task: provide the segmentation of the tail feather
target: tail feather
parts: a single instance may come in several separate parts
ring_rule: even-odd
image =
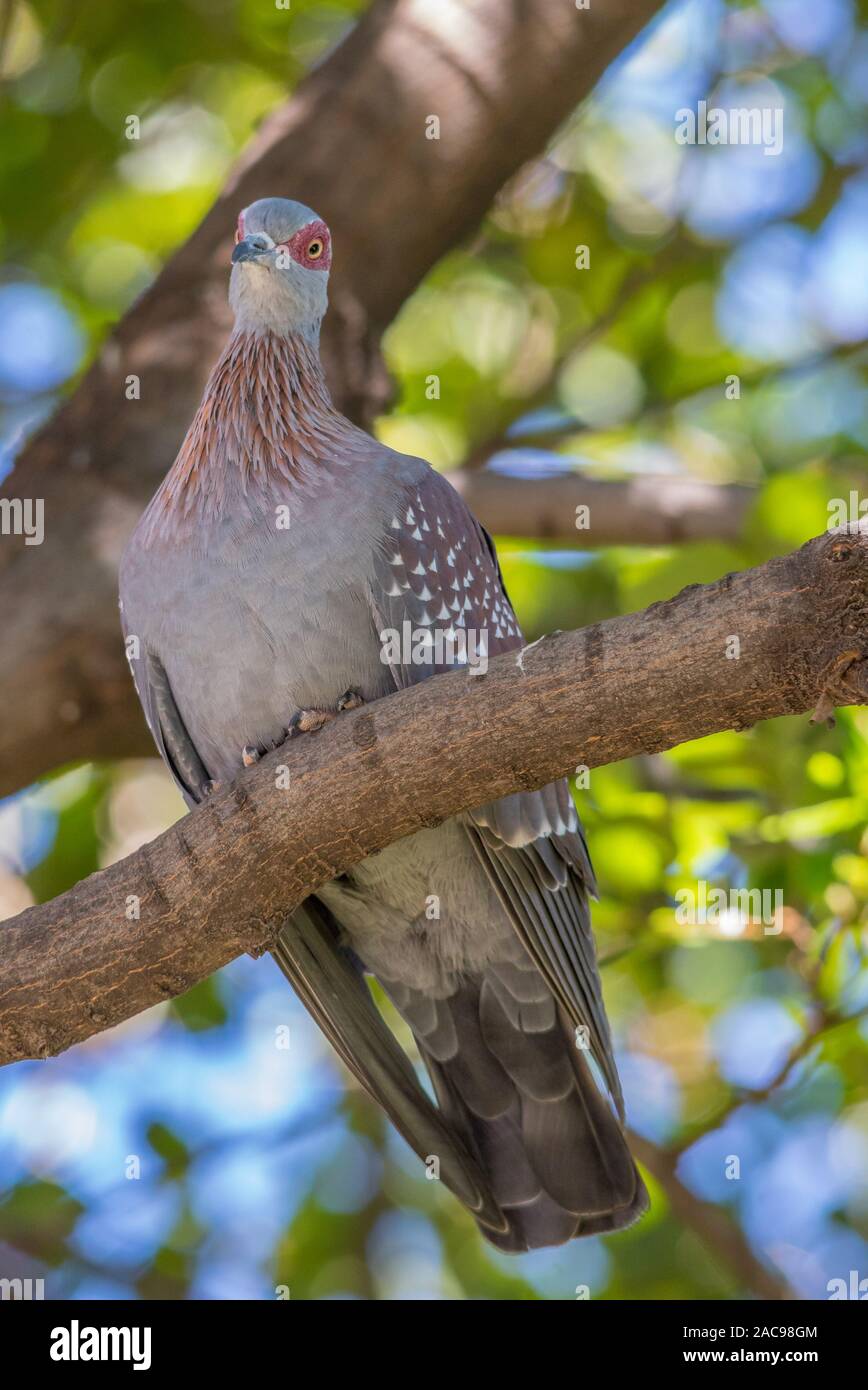
[[[481,979],[466,979],[450,997],[437,1000],[433,1017],[428,996],[422,1006],[420,994],[383,982],[415,1034],[443,1115],[478,1160],[509,1227],[505,1233],[480,1223],[482,1233],[502,1250],[518,1251],[563,1243],[577,1236],[615,1231],[633,1223],[647,1207],[647,1193],[630,1154],[618,1116],[596,1082],[587,1058],[575,1044],[572,1030],[531,962],[525,970],[490,968]]]
[[[322,906],[311,899],[297,909],[282,928],[273,952],[275,960],[349,1069],[385,1111],[405,1139],[424,1161],[432,1154],[439,1156],[441,1179],[487,1230],[505,1231],[507,1225],[478,1162],[462,1143],[459,1131],[451,1127],[421,1088],[411,1063],[378,1013],[355,959],[340,946],[332,919]]]
[[[539,1179],[532,1166],[521,1137],[521,1118],[518,1098],[515,1094],[508,1112],[487,1124],[475,1126],[471,1133],[481,1165],[487,1176],[493,1192],[498,1191],[497,1202],[502,1207],[525,1206],[538,1199],[540,1191]]]

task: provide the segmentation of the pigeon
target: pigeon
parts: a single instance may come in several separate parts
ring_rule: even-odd
[[[491,539],[444,476],[422,459],[395,452],[349,422],[331,402],[318,355],[333,248],[329,227],[311,208],[284,198],[262,198],[238,217],[229,288],[235,324],[176,459],[133,532],[120,564],[120,608],[134,682],[156,747],[191,808],[284,741],[313,735],[335,717],[460,664],[476,664],[524,645]],[[272,955],[340,1057],[426,1166],[469,1211],[486,1239],[503,1251],[520,1252],[627,1227],[643,1214],[649,1199],[625,1139],[623,1101],[603,999],[588,909],[596,886],[583,832],[566,779],[533,791],[522,791],[411,834],[322,887],[282,921]],[[371,993],[373,976],[413,1035],[430,1084],[398,1041]]]

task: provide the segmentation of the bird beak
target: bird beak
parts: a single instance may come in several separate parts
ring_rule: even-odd
[[[234,247],[231,257],[232,264],[253,260],[268,254],[272,247],[262,245],[263,238],[259,234],[254,234],[239,241]]]

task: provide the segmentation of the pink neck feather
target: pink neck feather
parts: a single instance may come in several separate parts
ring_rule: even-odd
[[[316,347],[303,337],[240,331],[230,338],[208,381],[203,398],[174,463],[147,510],[142,538],[146,545],[160,539],[181,540],[198,522],[218,515],[230,496],[244,495],[282,485],[284,490],[301,484],[358,449],[361,441],[372,443],[332,406]]]

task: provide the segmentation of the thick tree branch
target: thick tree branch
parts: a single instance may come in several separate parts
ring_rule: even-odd
[[[621,544],[665,545],[680,542],[714,540],[737,543],[742,537],[751,501],[757,496],[755,490],[747,486],[714,484],[678,475],[641,476],[625,481],[594,480],[577,471],[536,479],[514,477],[493,471],[458,470],[447,475],[483,525],[497,534],[566,541],[582,547]],[[588,522],[576,509],[589,508]]]
[[[278,750],[136,854],[92,876],[50,903],[29,909],[3,926],[0,971],[0,1061],[50,1055],[187,988],[240,953],[266,950],[289,910],[317,887],[396,839],[494,797],[539,786],[581,764],[591,767],[764,719],[868,699],[868,529],[823,535],[791,554],[706,586],[692,586],[665,603],[576,632],[560,633],[492,662],[486,675],[452,672],[342,717],[323,731]],[[291,769],[288,788],[277,786],[276,769],[284,763]]]
[[[237,167],[213,209],[123,321],[69,402],[26,448],[3,490],[9,497],[44,499],[46,537],[41,548],[5,536],[0,544],[0,605],[4,613],[4,640],[0,649],[0,794],[13,790],[60,763],[76,759],[144,752],[148,741],[124,663],[117,622],[116,566],[125,538],[174,455],[227,329],[226,289],[229,251],[237,210],[260,196],[278,193],[303,199],[324,215],[334,231],[337,259],[324,340],[325,361],[336,399],[356,419],[371,415],[388,393],[376,349],[381,331],[435,261],[475,227],[504,181],[545,143],[614,57],[659,7],[661,0],[601,0],[588,10],[544,0],[439,0],[376,0],[346,41],[300,85],[292,99],[269,119]],[[141,400],[125,400],[125,380],[131,374],[141,379]],[[426,139],[426,120],[440,119],[440,139]]]

